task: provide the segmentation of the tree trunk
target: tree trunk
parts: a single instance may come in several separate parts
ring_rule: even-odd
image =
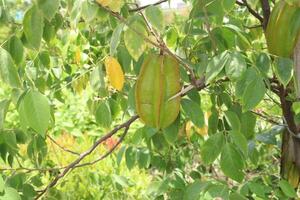
[[[286,179],[294,188],[298,188],[300,176],[300,138],[297,137],[299,132],[300,127],[296,125],[294,121],[294,115],[292,111],[292,103],[286,99],[287,93],[283,87],[280,91],[280,98],[283,114],[288,126],[290,130],[285,130],[282,136],[281,159],[281,169],[280,171],[282,178]],[[295,82],[294,82],[296,94],[299,101],[300,97],[300,39],[295,47],[294,54],[294,76]]]
[[[282,149],[281,147],[282,152],[281,157],[281,170],[280,168],[281,177],[288,181],[294,188],[298,188],[299,182],[299,171],[296,165],[295,161],[294,144],[293,137],[287,130],[283,132],[282,139]]]

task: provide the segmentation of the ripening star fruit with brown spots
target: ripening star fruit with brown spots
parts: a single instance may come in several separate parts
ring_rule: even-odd
[[[291,57],[293,53],[295,47],[299,39],[300,33],[300,4],[295,2],[296,3],[288,3],[284,0],[279,0],[275,5],[270,16],[266,31],[266,38],[269,51],[272,54],[283,57]]]
[[[181,89],[180,80],[179,65],[177,61],[173,58],[169,56],[165,55],[160,55],[150,54],[145,58],[138,77],[135,90],[136,109],[139,116],[142,121],[147,125],[158,129],[162,129],[168,127],[171,123],[175,121],[179,113],[180,107],[180,96],[170,100],[169,99],[178,93]]]
[[[105,59],[105,65],[107,77],[111,86],[120,92],[123,88],[125,80],[123,71],[121,66],[118,61],[114,58],[110,56]]]

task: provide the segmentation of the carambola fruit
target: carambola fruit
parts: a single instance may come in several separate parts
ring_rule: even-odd
[[[179,113],[180,107],[180,96],[170,100],[169,99],[178,93],[181,89],[180,78],[179,65],[177,61],[173,58],[169,56],[165,55],[158,55],[152,54],[145,57],[139,76],[137,81],[135,90],[136,108],[138,114],[143,122],[147,125],[158,129],[162,129],[168,127],[171,123],[175,121]]]
[[[298,41],[300,33],[300,7],[296,4],[288,4],[286,1],[282,0],[277,2],[273,9],[267,26],[266,33],[266,38],[269,51],[272,54],[283,57],[291,57],[294,51],[295,46]]]

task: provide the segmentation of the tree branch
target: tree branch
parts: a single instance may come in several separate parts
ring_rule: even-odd
[[[81,154],[74,151],[68,149],[62,146],[51,137],[52,136],[47,135],[47,139],[48,138],[56,145],[61,149],[62,149],[62,150],[75,155],[79,155]]]
[[[111,131],[107,134],[102,137],[95,142],[92,147],[91,147],[86,151],[81,154],[80,155],[80,156],[68,165],[66,167],[62,172],[58,175],[42,190],[40,192],[35,198],[36,200],[42,197],[48,190],[49,189],[56,185],[58,181],[62,178],[70,171],[75,168],[77,164],[81,162],[84,158],[91,154],[98,146],[106,140],[111,137],[115,134],[121,129],[125,128],[125,130],[129,130],[128,129],[132,123],[138,119],[139,118],[137,115],[132,117],[129,120],[122,124],[118,126]]]
[[[89,165],[92,165],[102,160],[111,154],[119,145],[124,139],[128,132],[129,128],[129,126],[127,126],[124,131],[124,132],[116,144],[106,153],[99,158],[91,162],[89,162],[81,164],[75,166],[74,168],[77,168]]]
[[[281,126],[285,126],[285,125],[280,123],[273,119],[269,116],[259,112],[253,111],[251,111],[252,113],[260,117],[266,121],[266,122],[277,125]]]
[[[49,172],[53,171],[60,170],[64,169],[66,167],[62,167],[48,168],[32,168],[20,167],[18,168],[0,168],[0,172],[3,171],[27,171],[24,173],[28,173],[36,171],[41,172]]]
[[[260,0],[263,12],[263,21],[262,23],[264,30],[267,28],[268,20],[269,22],[270,12],[270,7],[269,0]]]
[[[158,44],[155,42],[154,42],[144,35],[144,34],[137,30],[131,27],[127,20],[120,15],[119,13],[115,12],[114,12],[108,8],[101,5],[97,3],[98,5],[121,22],[128,26],[128,28],[135,32],[137,34],[144,39],[144,41],[158,48],[162,51],[169,55],[175,59],[179,62],[180,62],[183,67],[190,73],[191,77],[192,83],[195,84],[196,78],[194,73],[191,67],[181,58],[172,52],[167,46],[164,42],[160,44]]]
[[[135,12],[143,10],[150,6],[154,6],[159,5],[168,1],[169,0],[161,0],[153,4],[150,4],[143,6],[128,10],[130,11],[128,12]]]
[[[248,3],[247,0],[242,0],[242,2],[241,2],[237,0],[236,3],[237,4],[241,6],[245,6],[252,15],[259,20],[262,25],[264,21],[264,18],[260,15],[259,14],[259,13],[252,8],[251,7]]]

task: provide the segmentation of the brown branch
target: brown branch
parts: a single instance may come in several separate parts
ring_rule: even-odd
[[[161,0],[153,4],[150,4],[143,6],[128,10],[130,11],[128,12],[134,12],[143,10],[147,8],[147,7],[159,5],[168,1],[169,0]]]
[[[65,176],[68,172],[75,168],[77,164],[81,162],[84,158],[91,154],[98,146],[106,140],[111,137],[115,134],[121,129],[126,128],[125,130],[129,128],[131,124],[139,118],[137,115],[132,117],[129,120],[122,124],[118,126],[111,131],[107,134],[102,137],[95,142],[92,147],[91,147],[86,151],[81,154],[80,155],[79,157],[72,162],[58,175],[37,195],[35,199],[38,199],[42,197],[48,190],[49,189],[55,186],[59,180]]]
[[[129,126],[127,126],[124,131],[124,132],[116,144],[107,152],[99,158],[91,162],[89,162],[81,164],[75,166],[74,168],[77,168],[89,165],[92,165],[102,160],[111,154],[120,144],[124,139],[128,132],[129,128]]]
[[[81,154],[74,151],[70,150],[62,146],[51,137],[52,136],[47,135],[48,138],[56,145],[61,149],[62,149],[62,150],[75,155],[79,155]]]
[[[43,172],[49,172],[63,169],[66,167],[62,167],[48,168],[32,168],[20,167],[18,168],[0,168],[0,172],[3,171],[27,171],[24,173],[28,173],[36,171]]]
[[[267,28],[268,21],[270,16],[270,7],[269,0],[260,0],[263,12],[263,21],[262,23],[264,30]]]
[[[281,125],[279,126],[284,125],[282,124],[271,118],[271,117],[259,112],[251,111],[252,113],[260,117],[266,121],[267,122],[272,123],[270,124]]]
[[[259,13],[252,8],[251,7],[248,3],[247,0],[242,0],[242,2],[238,1],[236,1],[236,5],[237,4],[241,6],[245,6],[251,14],[261,22],[262,25],[264,21],[264,18],[260,15],[259,14]]]
[[[149,39],[149,38],[139,31],[131,27],[127,20],[124,18],[118,13],[113,11],[106,7],[101,6],[103,5],[98,4],[98,5],[121,22],[128,26],[128,28],[135,32],[138,35],[143,38],[144,41],[158,48],[162,51],[169,55],[175,59],[179,62],[180,62],[183,67],[190,73],[191,77],[192,83],[195,84],[196,78],[194,73],[191,67],[181,58],[172,52],[167,46],[164,42],[160,44],[158,44]]]
[[[38,195],[35,199],[41,198],[48,190],[56,185],[59,180],[63,178],[66,174],[75,168],[79,167],[93,164],[102,160],[113,152],[118,145],[122,142],[128,131],[129,127],[133,122],[139,118],[138,116],[134,116],[124,123],[120,125],[111,131],[107,134],[96,141],[88,150],[84,152],[75,160],[65,167],[63,171],[52,180]],[[171,52],[171,50],[167,47],[165,43],[161,44],[157,44],[144,35],[138,31],[132,28],[125,18],[122,17],[119,13],[111,11],[111,10],[98,4],[101,7],[111,14],[113,16],[126,25],[133,31],[140,36],[147,42],[159,48],[164,52],[168,54],[174,58],[184,66],[190,73],[192,77],[192,81],[197,89],[202,90],[205,86],[205,78],[203,78],[196,80],[193,71],[188,64],[187,64],[179,57],[175,54]],[[118,132],[122,128],[126,128],[124,133],[116,145],[109,151],[104,155],[98,159],[92,162],[87,163],[79,164],[82,160],[93,152],[99,145],[112,136]]]

